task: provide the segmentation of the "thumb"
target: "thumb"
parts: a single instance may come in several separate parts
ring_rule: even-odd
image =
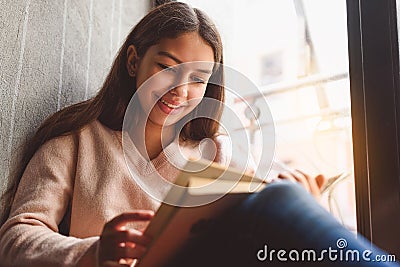
[[[321,174],[315,177],[315,182],[316,180],[317,186],[319,187],[320,191],[322,187],[326,184],[327,180],[325,176]]]

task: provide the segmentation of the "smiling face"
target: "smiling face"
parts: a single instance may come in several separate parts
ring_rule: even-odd
[[[194,32],[181,35],[173,39],[163,39],[156,45],[150,47],[146,52],[142,58],[138,58],[134,47],[130,46],[128,50],[128,61],[127,65],[129,74],[136,77],[136,85],[138,97],[143,114],[148,114],[147,121],[160,126],[169,126],[174,124],[194,109],[200,102],[205,93],[208,80],[212,73],[214,57],[213,49],[200,37],[198,33]]]

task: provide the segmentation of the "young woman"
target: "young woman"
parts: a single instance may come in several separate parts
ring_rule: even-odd
[[[173,74],[176,64],[190,62],[206,62],[223,63],[221,39],[213,23],[200,11],[182,3],[172,2],[155,8],[139,22],[128,36],[118,55],[106,80],[98,95],[91,99],[64,109],[49,117],[41,126],[25,149],[24,156],[15,177],[16,183],[7,196],[13,196],[7,219],[0,229],[0,266],[128,266],[142,258],[151,239],[142,234],[145,225],[152,217],[159,203],[143,192],[131,177],[125,162],[121,142],[123,120],[129,101],[137,91],[139,98],[136,117],[139,129],[145,129],[134,134],[134,142],[138,149],[135,159],[138,174],[146,178],[155,169],[163,178],[173,181],[179,171],[168,159],[177,157],[180,147],[190,155],[198,153],[198,143],[206,138],[214,140],[219,149],[218,122],[221,116],[224,93],[223,86],[209,83],[210,78],[223,82],[223,67],[210,64],[203,65],[201,70],[189,68],[183,75],[188,82],[165,91],[153,87],[147,88],[145,84],[152,76],[164,70]],[[339,237],[346,237],[350,247],[364,248],[365,243],[360,243],[321,208],[297,185],[286,183],[278,183],[246,200],[237,210],[230,212],[223,221],[201,240],[195,242],[173,262],[173,266],[225,266],[266,264],[256,257],[264,242],[270,245],[309,246],[319,249],[329,245]],[[201,118],[189,122],[178,132],[181,121],[195,110],[204,97],[217,100],[209,108],[209,118]],[[312,192],[317,192],[317,183],[307,175],[294,174],[285,178],[298,180]],[[224,163],[224,150],[218,149],[214,161]],[[149,116],[143,116],[148,110]],[[313,239],[317,234],[320,239]]]

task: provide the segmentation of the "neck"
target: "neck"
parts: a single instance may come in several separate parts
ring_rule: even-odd
[[[163,145],[166,146],[172,142],[175,136],[175,130],[173,126],[164,126],[157,125],[149,120],[142,123],[136,128],[140,131],[135,131],[135,143],[140,153],[146,158],[150,160],[154,159],[161,153],[163,149]],[[144,136],[142,131],[143,127],[145,129]],[[142,145],[145,144],[145,147]]]

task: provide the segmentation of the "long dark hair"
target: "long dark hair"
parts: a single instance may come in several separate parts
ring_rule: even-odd
[[[65,108],[48,117],[40,126],[35,134],[24,144],[21,158],[10,174],[8,188],[2,197],[2,201],[5,208],[1,224],[7,219],[16,190],[27,165],[39,147],[49,140],[58,136],[65,135],[81,130],[85,125],[97,119],[105,126],[114,130],[121,130],[125,112],[131,98],[137,89],[132,90],[132,84],[136,84],[135,79],[130,76],[126,67],[127,55],[127,50],[130,45],[135,45],[139,57],[144,55],[148,48],[156,44],[163,38],[175,38],[183,33],[196,32],[212,47],[214,54],[214,62],[223,64],[221,38],[215,26],[205,13],[184,3],[176,2],[170,2],[156,7],[147,14],[133,29],[127,37],[117,56],[107,77],[98,94],[92,98]],[[186,124],[180,133],[180,139],[198,141],[204,138],[211,138],[216,135],[219,127],[218,122],[221,117],[224,99],[223,76],[223,69],[221,65],[215,68],[210,79],[214,81],[213,85],[209,83],[206,88],[205,97],[213,98],[217,100],[215,104],[209,107],[209,118],[198,118]]]

